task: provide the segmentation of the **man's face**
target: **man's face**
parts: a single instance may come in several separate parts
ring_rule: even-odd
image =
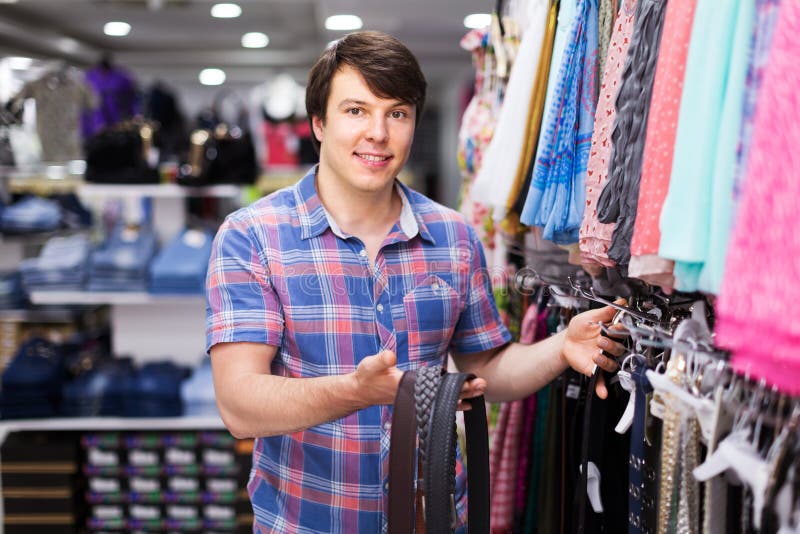
[[[346,66],[337,71],[332,80],[324,124],[318,116],[313,118],[314,133],[321,144],[320,153],[320,173],[327,180],[331,179],[340,187],[356,192],[375,192],[391,186],[393,181],[408,159],[415,127],[415,106],[392,99],[383,99],[373,94],[359,72],[352,67]]]

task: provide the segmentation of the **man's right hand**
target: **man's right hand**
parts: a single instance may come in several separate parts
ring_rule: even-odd
[[[389,350],[385,350],[377,354],[366,357],[359,363],[353,375],[356,384],[359,400],[364,403],[364,407],[379,404],[377,405],[393,404],[399,383],[404,373],[396,367],[397,359],[395,353]]]
[[[404,373],[396,367],[397,360],[395,353],[387,349],[378,354],[366,357],[362,360],[353,374],[360,400],[365,403],[364,407],[377,404],[393,404],[399,383]],[[480,377],[464,382],[457,410],[469,410],[472,406],[465,399],[479,396],[484,393],[486,386],[486,381]]]

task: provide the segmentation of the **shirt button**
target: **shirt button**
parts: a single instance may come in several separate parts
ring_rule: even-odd
[[[384,483],[384,491],[387,492],[389,491],[389,483],[388,481]]]
[[[360,256],[362,257],[366,257],[367,255],[367,253],[365,249],[362,249],[359,253]]]
[[[383,305],[379,303],[376,307],[379,312],[382,312],[384,309]]]
[[[439,285],[438,283],[435,283],[431,285],[432,290],[437,291],[438,291],[440,286]]]
[[[391,427],[391,423],[390,421],[386,421],[383,426],[384,430],[388,432],[388,430],[389,432]]]

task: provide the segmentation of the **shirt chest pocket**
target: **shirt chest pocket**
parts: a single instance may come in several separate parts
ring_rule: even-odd
[[[403,304],[407,322],[408,344],[408,354],[410,362],[420,361],[442,363],[460,315],[460,305],[458,293],[446,282],[436,275],[431,275],[403,297]]]

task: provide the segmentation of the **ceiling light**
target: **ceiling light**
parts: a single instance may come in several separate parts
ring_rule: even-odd
[[[464,26],[469,29],[479,29],[487,27],[491,24],[491,15],[484,13],[475,13],[466,16],[463,21]]]
[[[122,22],[109,22],[104,25],[104,33],[109,36],[119,36],[119,37],[128,35],[131,29],[130,23]]]
[[[19,0],[0,0],[0,4],[12,4],[17,2]]]
[[[217,18],[235,18],[240,16],[242,12],[241,8],[239,5],[231,3],[220,3],[214,5],[211,10],[211,16]]]
[[[327,30],[342,31],[358,30],[364,25],[361,18],[355,15],[340,14],[342,15],[333,15],[328,17],[325,22],[325,27]]]
[[[224,83],[226,79],[226,75],[224,71],[220,69],[214,68],[208,68],[201,71],[199,75],[199,80],[201,84],[206,85],[213,86],[220,85]]]
[[[241,43],[243,47],[248,48],[262,48],[266,47],[269,43],[269,38],[266,34],[259,32],[250,32],[243,35],[241,39]]]
[[[8,57],[7,62],[10,69],[17,70],[26,70],[32,65],[33,61],[31,58],[25,57]]]

